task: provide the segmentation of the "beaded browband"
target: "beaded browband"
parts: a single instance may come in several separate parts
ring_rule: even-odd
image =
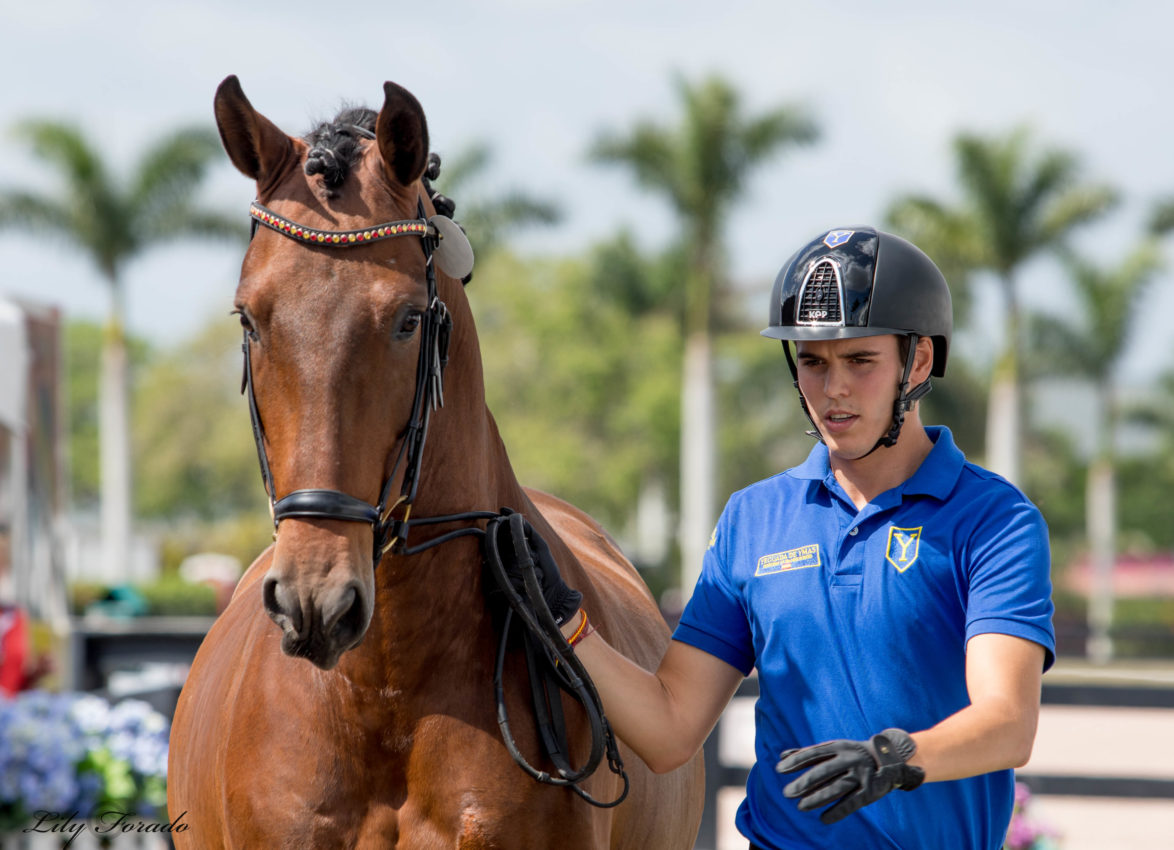
[[[309,228],[278,215],[256,201],[251,204],[249,212],[255,226],[259,223],[284,235],[307,243],[327,245],[333,247],[348,247],[405,235],[427,236],[436,234],[436,228],[423,218],[388,222],[371,227],[354,230],[325,230]]]

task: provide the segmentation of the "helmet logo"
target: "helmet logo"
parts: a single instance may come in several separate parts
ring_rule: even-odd
[[[800,288],[796,309],[795,324],[801,326],[844,326],[843,289],[839,263],[825,257],[816,261],[811,264]]]
[[[834,248],[846,243],[855,232],[851,230],[833,230],[828,233],[822,241],[828,248]]]

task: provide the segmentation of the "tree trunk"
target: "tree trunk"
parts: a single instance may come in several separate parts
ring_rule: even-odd
[[[1088,617],[1089,633],[1087,652],[1089,660],[1097,664],[1105,664],[1112,660],[1113,650],[1111,635],[1114,602],[1113,573],[1115,558],[1115,470],[1110,458],[1103,456],[1093,462],[1088,471],[1086,499],[1086,526],[1090,544],[1091,577]]]
[[[1098,426],[1096,456],[1089,468],[1086,486],[1086,531],[1089,539],[1091,576],[1088,616],[1089,634],[1086,656],[1095,664],[1106,664],[1113,659],[1112,627],[1114,600],[1113,573],[1116,557],[1116,541],[1117,523],[1115,466],[1116,400],[1109,384],[1103,382],[1098,389]]]
[[[716,438],[714,420],[712,361],[709,334],[704,332],[692,332],[686,340],[682,384],[680,529],[679,534],[681,554],[681,589],[685,599],[690,596],[700,574],[702,562],[714,524],[713,507],[714,503]]]
[[[1019,307],[1013,278],[1009,274],[1003,276],[1000,282],[1004,301],[1004,330],[1005,336],[1003,350],[994,366],[988,400],[986,439],[986,467],[1022,488],[1022,439],[1023,429],[1022,390],[1019,369],[1022,348]]]
[[[121,284],[114,280],[111,285],[111,311],[104,338],[99,389],[99,445],[101,541],[103,578],[108,581],[125,581],[131,578],[130,552],[131,540],[131,469],[129,423],[129,371]]]
[[[986,431],[986,467],[1021,487],[1020,454],[1020,394],[1014,353],[1008,350],[997,360],[992,376],[988,399]]]

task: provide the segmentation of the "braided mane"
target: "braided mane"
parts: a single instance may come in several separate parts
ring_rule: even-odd
[[[366,107],[347,106],[343,108],[333,120],[320,123],[304,137],[310,147],[304,167],[306,176],[321,174],[327,190],[334,190],[342,185],[359,155],[360,149],[359,141],[363,138],[374,139],[378,113]],[[452,218],[456,203],[433,188],[432,181],[439,177],[441,160],[438,154],[431,152],[429,156],[427,169],[423,178],[424,185],[437,211]]]
[[[333,120],[321,123],[305,136],[305,141],[311,146],[303,170],[309,176],[322,174],[326,189],[336,189],[342,185],[360,152],[359,139],[374,137],[377,112],[365,107],[344,107]]]

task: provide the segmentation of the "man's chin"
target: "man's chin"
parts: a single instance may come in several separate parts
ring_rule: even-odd
[[[877,438],[870,439],[854,435],[829,436],[825,434],[824,441],[827,446],[829,455],[839,461],[847,463],[861,460],[870,455],[877,442]]]

